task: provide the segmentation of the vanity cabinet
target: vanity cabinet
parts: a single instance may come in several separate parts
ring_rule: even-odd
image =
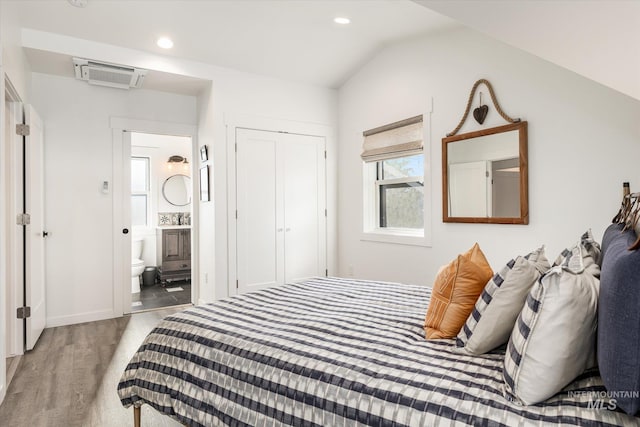
[[[157,255],[158,273],[161,284],[165,286],[168,281],[181,280],[190,280],[191,276],[191,232],[190,228],[172,228],[168,229],[157,229]]]

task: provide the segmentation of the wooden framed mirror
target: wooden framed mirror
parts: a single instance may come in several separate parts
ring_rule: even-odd
[[[527,121],[442,138],[443,221],[465,223],[529,224],[528,189]]]

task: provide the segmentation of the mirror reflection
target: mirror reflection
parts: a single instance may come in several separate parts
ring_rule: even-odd
[[[443,218],[445,222],[528,223],[526,122],[452,136],[443,140]]]
[[[165,180],[162,189],[163,196],[168,203],[175,206],[185,206],[191,203],[191,180],[189,176],[181,174],[177,174],[171,176]]]

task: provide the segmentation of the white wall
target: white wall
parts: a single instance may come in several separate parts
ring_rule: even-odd
[[[640,169],[636,166],[640,153],[640,102],[556,66],[470,30],[458,29],[389,47],[376,56],[339,90],[339,274],[347,276],[352,266],[355,277],[431,285],[437,268],[478,241],[495,270],[499,268],[513,256],[525,253],[542,244],[546,244],[548,256],[553,259],[561,249],[574,243],[585,229],[591,227],[598,240],[620,205],[622,181],[631,181],[632,192],[640,190]],[[474,82],[486,77],[493,85],[505,113],[529,121],[529,163],[530,225],[442,224],[441,139],[456,126],[464,110],[469,92]],[[432,96],[434,108],[431,118],[430,166],[431,170],[432,248],[361,241],[362,221],[362,167],[360,157],[363,130],[368,129],[428,111]],[[490,109],[484,128],[506,123],[498,116],[490,101],[486,90],[482,85],[483,99]],[[460,133],[481,128],[471,118]]]
[[[2,60],[3,70],[6,74],[21,97],[23,102],[28,103],[30,96],[30,86],[31,72],[29,64],[22,49],[20,19],[15,8],[17,2],[5,1],[0,1],[0,37],[2,48]]]
[[[193,124],[197,121],[195,97],[184,96],[144,90],[127,91],[88,85],[74,79],[34,73],[32,79],[33,104],[43,118],[45,125],[45,165],[46,225],[50,234],[47,240],[47,327],[110,317],[114,317],[113,308],[113,228],[112,193],[104,194],[101,190],[102,181],[112,181],[112,133],[108,118],[115,117]]]
[[[216,218],[216,199],[226,204],[226,188],[217,188],[214,183],[215,167],[210,173],[210,201],[204,202],[197,197],[195,203],[199,203],[198,218],[194,218],[199,223],[199,234],[197,242],[199,249],[199,302],[213,302],[216,298],[216,269],[222,270],[219,274],[226,274],[226,257],[221,257],[221,263],[216,263],[216,224],[222,224],[219,228],[223,234],[227,224]],[[198,111],[199,117],[198,136],[199,146],[208,145],[208,161],[200,163],[200,167],[206,165],[213,167],[214,163],[225,162],[226,156],[219,158],[214,152],[214,146],[219,144],[224,146],[225,139],[216,140],[215,131],[214,114],[215,110],[210,86],[198,98]],[[222,247],[218,249],[226,254],[226,248]],[[222,191],[224,196],[220,195],[219,191]]]

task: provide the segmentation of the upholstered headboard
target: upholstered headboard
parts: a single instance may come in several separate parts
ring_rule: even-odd
[[[636,232],[632,228],[622,232],[623,224],[611,224],[605,232],[602,243],[600,290],[598,312],[598,363],[602,378],[611,398],[615,399],[618,406],[629,414],[636,414],[640,409],[640,249],[628,250],[637,240]]]

